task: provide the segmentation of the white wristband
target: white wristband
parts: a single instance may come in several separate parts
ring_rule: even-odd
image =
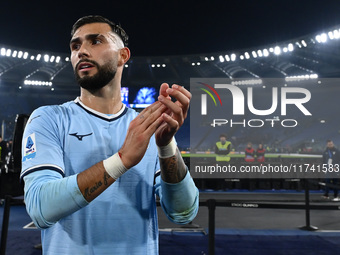
[[[106,171],[112,178],[116,180],[128,170],[123,164],[118,152],[112,156],[104,160],[103,159],[103,164]]]
[[[174,156],[176,153],[177,146],[173,138],[170,143],[168,145],[164,146],[158,147],[158,154],[159,158],[168,158]]]

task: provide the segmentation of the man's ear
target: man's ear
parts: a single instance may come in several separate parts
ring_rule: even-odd
[[[130,52],[129,48],[125,47],[119,50],[119,56],[118,65],[120,66],[125,64],[130,58]]]

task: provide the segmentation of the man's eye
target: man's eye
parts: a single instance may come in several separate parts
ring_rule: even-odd
[[[101,42],[102,41],[98,39],[94,39],[93,42],[93,44],[100,44]]]
[[[78,50],[80,47],[80,45],[78,44],[72,44],[71,47],[72,50]]]

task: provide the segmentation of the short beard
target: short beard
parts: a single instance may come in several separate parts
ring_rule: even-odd
[[[97,63],[94,61],[87,60],[84,62],[89,62],[93,64],[96,67],[98,71],[95,75],[91,76],[87,76],[87,75],[82,78],[79,75],[77,71],[78,69],[77,67],[74,72],[75,73],[75,77],[77,81],[81,88],[83,88],[89,91],[96,91],[102,88],[107,85],[110,81],[114,79],[117,69],[114,64],[113,62],[109,62],[101,66]]]

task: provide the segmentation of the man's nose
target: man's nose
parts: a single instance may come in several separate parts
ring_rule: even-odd
[[[78,52],[78,57],[81,58],[88,57],[90,56],[90,52],[84,43],[80,48]]]

